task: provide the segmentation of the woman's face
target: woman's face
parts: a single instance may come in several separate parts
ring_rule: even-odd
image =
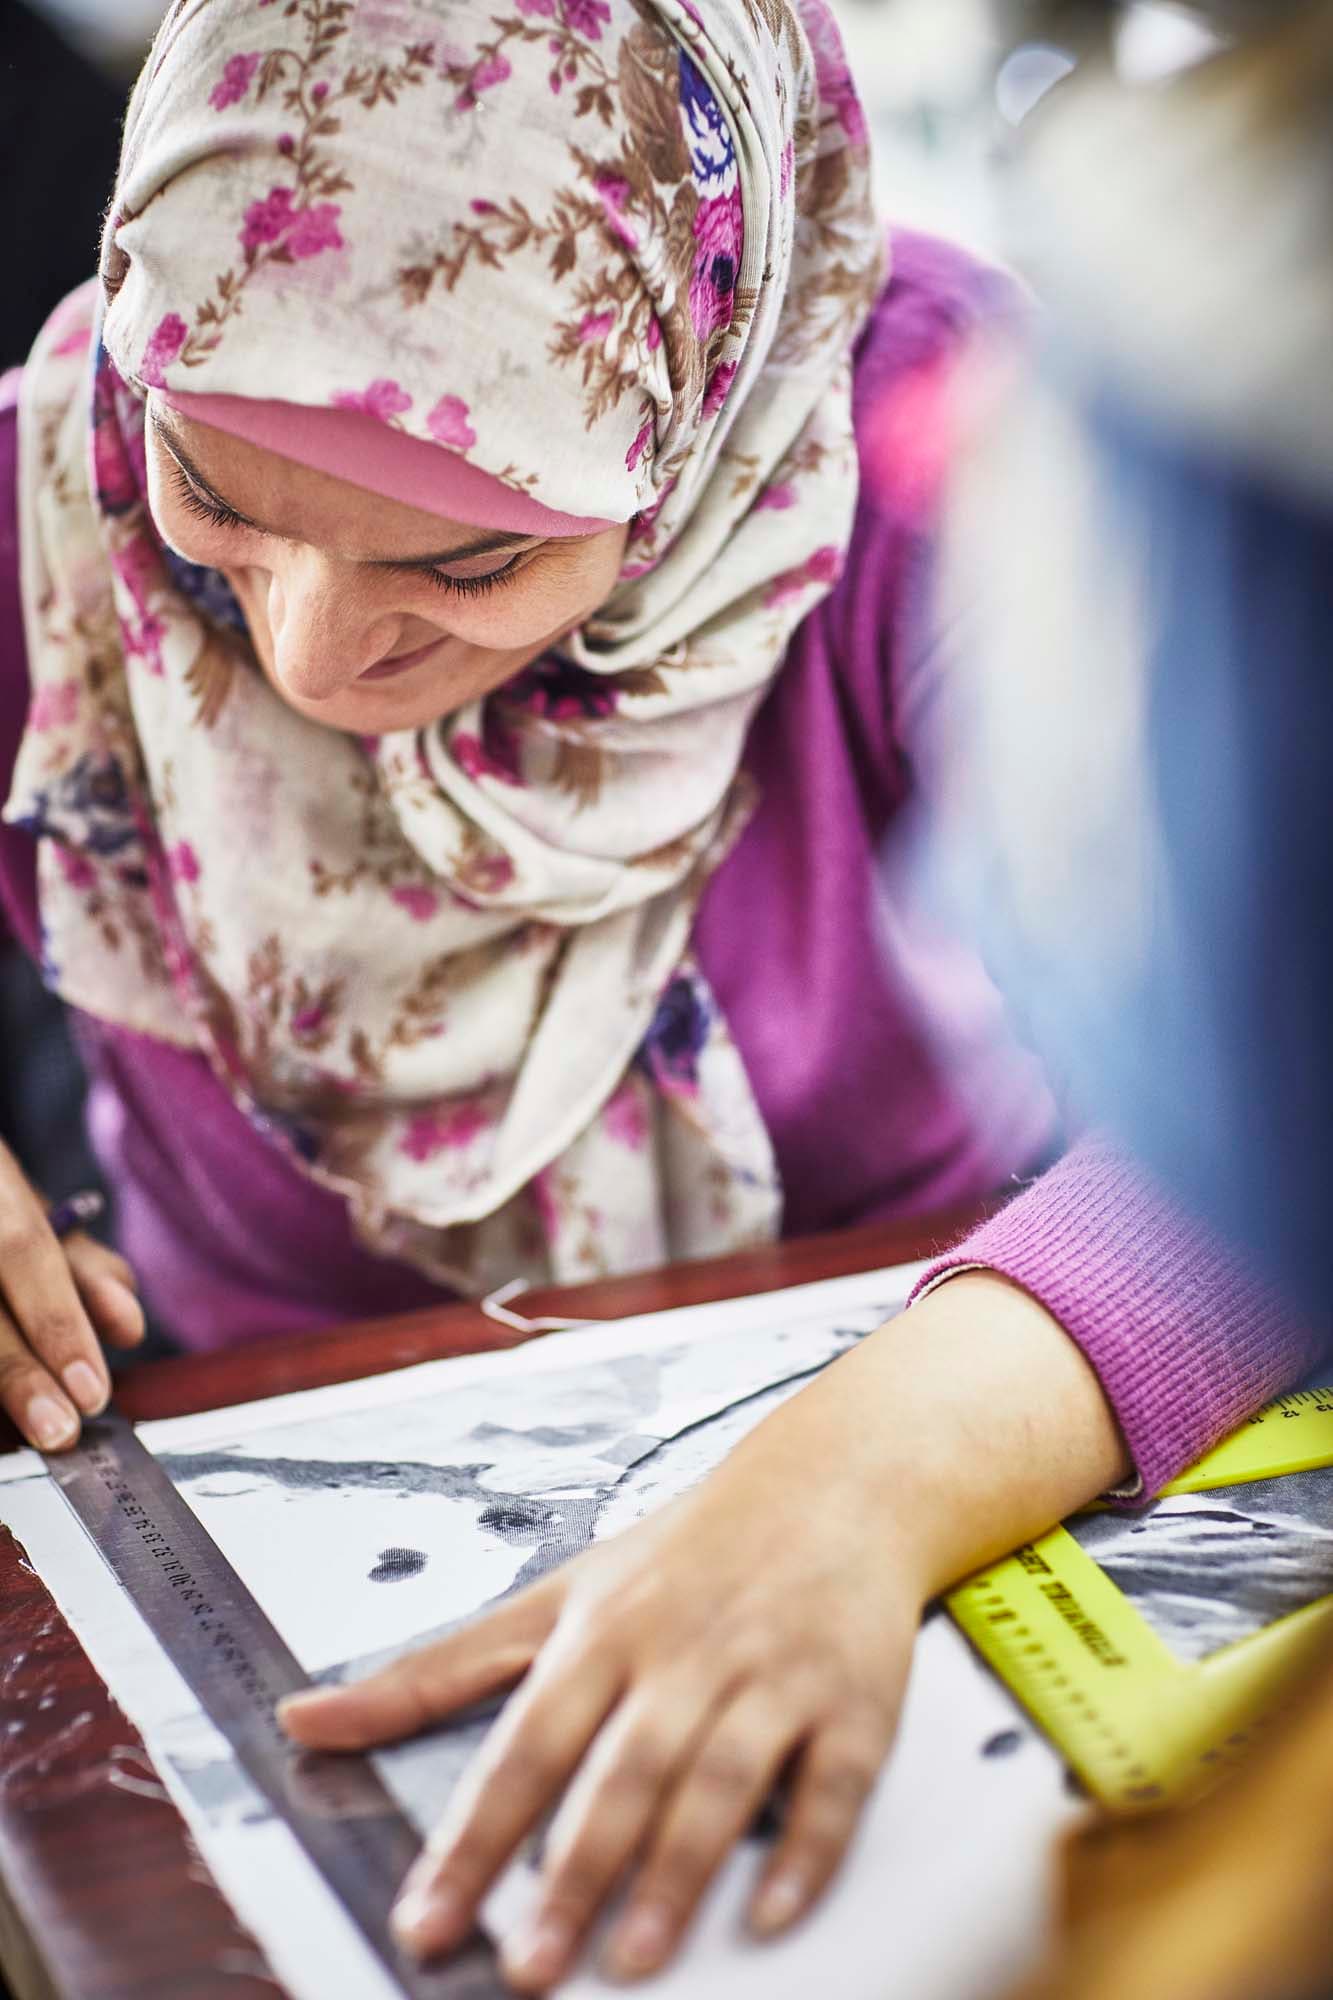
[[[623,524],[577,538],[522,536],[469,527],[385,498],[174,412],[150,396],[147,451],[149,504],[160,535],[186,560],[222,571],[243,609],[261,669],[281,697],[297,712],[332,728],[370,736],[428,724],[506,681],[603,605],[618,577],[628,530]]]

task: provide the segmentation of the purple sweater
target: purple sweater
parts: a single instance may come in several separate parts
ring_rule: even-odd
[[[1051,1155],[1057,1113],[1035,1061],[1012,1040],[999,999],[973,955],[901,915],[876,922],[875,874],[887,837],[914,790],[913,747],[937,657],[915,640],[931,543],[931,388],[975,323],[1011,309],[1008,283],[942,244],[901,233],[894,238],[893,275],[856,354],[855,420],[866,473],[844,577],[800,628],[746,744],[762,802],[741,840],[710,883],[694,936],[699,957],[724,1009],[772,1137],[786,1190],[785,1230],[792,1234],[926,1211],[994,1191]],[[196,1348],[432,1303],[440,1293],[414,1271],[369,1255],[353,1241],[342,1200],[305,1180],[237,1111],[202,1058],[84,1018],[78,1023],[89,1070],[91,1135],[118,1195],[122,1242],[164,1322]],[[1053,1311],[1092,1361],[1119,1419],[1149,1493],[1310,1362],[1314,1343],[1125,1162],[1089,1142],[1030,1188],[939,1268],[983,1263],[1019,1282]],[[0,398],[0,798],[6,793],[27,700],[27,673],[17,595],[14,378]],[[0,829],[0,898],[20,939],[36,948],[34,851],[24,836]]]

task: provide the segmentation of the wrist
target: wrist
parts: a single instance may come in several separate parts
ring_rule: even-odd
[[[847,1516],[846,1531],[887,1543],[924,1601],[976,1568],[1040,1533],[1127,1476],[1131,1469],[1123,1438],[1093,1369],[1056,1319],[1029,1294],[991,1271],[970,1270],[942,1284],[846,1355],[782,1411],[786,1463],[823,1465]]]

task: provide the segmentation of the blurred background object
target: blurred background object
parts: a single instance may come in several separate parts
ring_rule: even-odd
[[[5,286],[0,287],[0,371],[22,359],[44,319],[61,297],[94,269],[99,220],[110,195],[115,170],[124,93],[121,84],[72,47],[48,20],[20,0],[0,0],[5,26],[0,42],[0,183],[4,190],[7,241]]]
[[[1080,18],[1072,69],[1024,120],[1004,178],[1009,236],[1043,303],[1036,368],[1019,365],[959,496],[950,601],[969,623],[951,729],[973,752],[954,804],[956,870],[985,916],[991,958],[1041,1049],[1062,1067],[1079,1112],[1103,1118],[1230,1240],[1250,1246],[1323,1325],[1331,1322],[1333,1077],[1329,1036],[1332,716],[1326,659],[1333,616],[1333,412],[1328,361],[1333,299],[1333,4],[1312,0],[1263,10],[1197,8],[1191,37],[1124,52],[1135,9],[1054,9]],[[1101,13],[1110,32],[1081,40],[1083,18]]]
[[[1006,235],[1043,302],[1034,356],[976,386],[984,436],[959,496],[949,601],[966,621],[964,686],[948,732],[972,752],[955,804],[957,877],[967,881],[1002,976],[1085,1111],[1106,1120],[1235,1245],[1247,1247],[1326,1330],[1333,1319],[1333,1066],[1330,1061],[1333,713],[1327,663],[1333,624],[1333,158],[1333,6],[1326,0],[1227,0],[1186,9],[1012,3],[1006,11],[1022,52],[1033,34],[1071,60],[1022,115],[1005,176]],[[1328,1909],[1333,1877],[1333,1661],[1323,1660],[1243,1771],[1201,1805],[1139,1824],[1095,1822],[1070,1844],[1063,1938],[1021,2000],[1117,2000],[1125,1992],[1212,2000],[1327,2000],[1333,1981]]]
[[[991,168],[994,148],[995,77],[1002,46],[1000,24],[990,0],[831,0],[873,130],[880,209],[894,223],[940,234],[984,253],[997,250],[999,233]]]
[[[165,10],[163,0],[21,0],[44,14],[65,40],[91,62],[110,73],[131,82]]]
[[[1186,1811],[1134,1821],[1101,1819],[1069,1842],[1063,1893],[1064,1937],[1041,1970],[1011,2000],[1119,2000],[1130,1994],[1150,2000],[1327,2000],[1333,1986],[1328,1914],[1333,1884],[1333,1667],[1326,1660],[1308,1675],[1268,1745],[1221,1789]]]

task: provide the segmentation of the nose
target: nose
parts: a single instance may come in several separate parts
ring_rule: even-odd
[[[275,677],[291,695],[309,702],[327,701],[351,685],[363,671],[395,653],[409,650],[412,641],[403,635],[407,618],[374,602],[375,580],[357,576],[358,565],[333,563],[312,549],[296,549],[271,570],[268,584],[267,611]]]

